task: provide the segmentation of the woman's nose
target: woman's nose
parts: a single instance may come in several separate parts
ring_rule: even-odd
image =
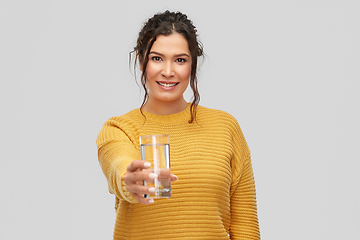
[[[164,77],[169,78],[174,76],[175,74],[174,69],[173,71],[172,63],[168,62],[169,63],[165,63],[164,66],[164,67],[161,73]]]

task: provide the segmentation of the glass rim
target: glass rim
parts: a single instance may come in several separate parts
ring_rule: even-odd
[[[155,136],[156,137],[169,137],[169,135],[167,134],[153,134],[149,135],[143,135],[138,137],[141,138],[146,138]]]
[[[170,142],[170,136],[167,134],[155,134],[151,135],[145,135],[139,136],[140,145],[141,143],[143,138],[144,141],[150,139],[154,139],[155,137],[155,139],[159,138],[160,139],[167,138],[167,141]]]

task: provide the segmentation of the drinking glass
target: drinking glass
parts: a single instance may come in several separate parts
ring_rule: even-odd
[[[142,170],[151,173],[155,173],[158,177],[149,182],[143,181],[144,186],[151,186],[155,188],[155,192],[150,194],[145,194],[144,197],[147,198],[169,198],[172,194],[171,190],[170,161],[170,156],[169,135],[148,135],[144,136],[140,136],[141,160],[151,163],[151,167],[147,169]]]

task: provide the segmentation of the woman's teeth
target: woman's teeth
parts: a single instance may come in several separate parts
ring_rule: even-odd
[[[180,82],[176,83],[170,84],[158,82],[156,82],[160,85],[166,87],[171,87],[175,86]]]

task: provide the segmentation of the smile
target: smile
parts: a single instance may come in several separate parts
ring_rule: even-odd
[[[164,87],[171,87],[175,86],[179,84],[179,82],[175,83],[170,83],[172,84],[165,83],[157,82],[158,84]]]

